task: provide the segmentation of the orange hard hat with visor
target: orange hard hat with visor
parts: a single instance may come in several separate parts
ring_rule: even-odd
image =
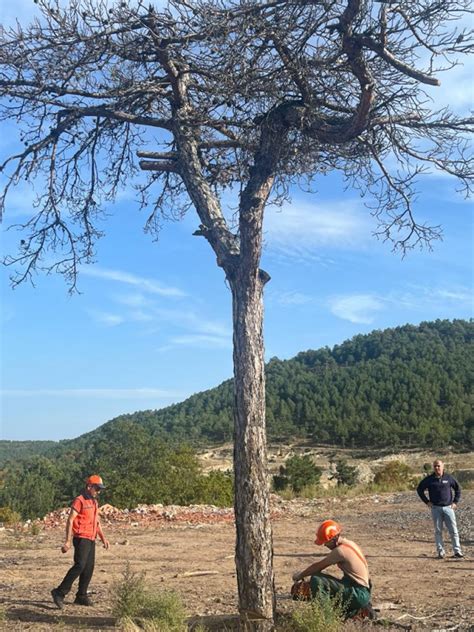
[[[88,485],[93,485],[95,486],[99,489],[103,489],[106,487],[104,486],[102,478],[98,475],[92,475],[87,478],[86,483]]]
[[[336,521],[330,520],[326,520],[317,528],[316,535],[315,544],[321,545],[325,544],[341,533],[342,528]]]

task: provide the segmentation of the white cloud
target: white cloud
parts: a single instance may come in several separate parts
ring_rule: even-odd
[[[178,288],[168,287],[154,280],[132,274],[124,271],[107,269],[96,266],[82,266],[81,272],[91,277],[100,278],[106,280],[110,280],[137,287],[142,291],[163,296],[174,297],[184,297],[185,293]]]
[[[220,322],[209,320],[200,316],[196,313],[192,311],[183,311],[158,308],[153,311],[158,320],[164,321],[176,328],[180,328],[187,333],[170,336],[164,345],[160,346],[157,350],[160,352],[165,352],[177,347],[194,347],[206,349],[211,348],[228,349],[232,347],[232,332],[228,325]]]
[[[231,332],[230,328],[225,324],[218,322],[199,318],[195,315],[192,315],[192,321],[197,331],[203,334],[207,334],[216,337],[228,337]]]
[[[314,297],[297,291],[290,291],[286,292],[276,293],[272,295],[276,300],[279,303],[283,305],[305,305],[314,302]]]
[[[229,337],[223,337],[199,334],[192,334],[188,335],[178,336],[171,338],[169,347],[172,346],[185,346],[203,348],[205,349],[210,348],[223,348],[227,349],[232,347],[232,339]]]
[[[163,308],[159,306],[155,300],[139,292],[133,292],[110,296],[112,300],[122,306],[118,313],[92,308],[86,311],[97,323],[111,327],[126,323],[152,323],[149,327],[141,330],[147,335],[156,334],[158,330],[162,334],[164,330],[177,332],[175,336],[168,334],[171,342],[158,350],[162,351],[180,345],[198,346],[202,347],[209,346],[225,348],[229,347],[232,334],[231,328],[225,323],[208,319],[195,311],[188,305],[186,309]],[[130,275],[115,271],[102,271],[99,276],[107,278],[113,277],[119,280],[128,279]]]
[[[448,301],[452,301],[465,304],[472,305],[474,296],[472,291],[470,292],[465,289],[451,290],[439,289],[433,293],[429,293],[433,296],[437,296]]]
[[[364,209],[358,200],[334,201],[322,204],[301,203],[289,204],[280,209],[270,206],[267,212],[264,228],[265,232],[265,240],[269,250],[298,259],[310,259],[322,262],[329,262],[326,258],[321,259],[321,252],[316,253],[314,249],[322,247],[332,247],[340,249],[351,249],[365,247],[365,243],[370,239],[374,226],[371,222],[370,213]]]
[[[367,293],[332,296],[328,300],[328,305],[331,312],[336,316],[354,323],[365,324],[372,324],[375,320],[378,312],[387,309],[402,308],[409,311],[417,312],[436,309],[441,313],[454,309],[473,309],[473,293],[466,287],[454,287],[450,288],[440,287],[419,286],[411,285],[405,290],[395,290],[385,295]]]
[[[437,307],[442,310],[454,307],[463,308],[473,308],[474,295],[472,289],[464,286],[457,285],[450,287],[440,286],[438,287],[409,284],[406,290],[400,291],[395,291],[388,294],[385,300],[389,303],[409,309],[415,310],[426,306]]]
[[[154,320],[154,318],[151,314],[138,309],[136,310],[132,310],[123,315],[115,314],[94,309],[87,309],[87,313],[98,323],[109,327],[113,327],[128,322],[149,322]]]
[[[153,305],[153,302],[142,294],[140,293],[130,293],[128,294],[113,295],[112,299],[116,302],[132,308],[138,308],[149,307]]]
[[[188,309],[187,311],[181,310],[160,308],[156,308],[152,311],[159,319],[200,334],[207,334],[220,337],[225,337],[231,334],[229,326],[221,322],[209,320],[201,316],[195,312]]]
[[[10,189],[5,201],[4,220],[10,224],[16,222],[21,217],[30,217],[36,214],[37,210],[34,206],[37,196],[34,189],[30,186],[26,187],[22,185],[19,185]],[[3,188],[7,184],[0,180],[0,187]]]
[[[125,322],[125,318],[119,315],[92,309],[86,310],[92,318],[97,322],[104,325],[111,327],[119,325]]]
[[[385,308],[382,301],[374,295],[366,294],[355,294],[353,295],[339,296],[333,297],[329,299],[329,306],[332,313],[340,318],[354,323],[363,324],[369,324],[373,323],[377,312]]]
[[[148,322],[153,321],[153,317],[151,314],[144,312],[141,310],[134,310],[129,313],[129,317],[131,321],[138,322]]]
[[[7,1],[0,3],[0,23],[5,27],[15,27],[17,20],[24,26],[30,23],[33,19],[35,17],[39,15],[39,10],[35,3],[31,0],[16,0],[13,2],[7,2]]]
[[[442,85],[435,87],[425,86],[425,90],[433,100],[433,106],[437,109],[446,107],[459,114],[468,114],[472,106],[474,95],[474,91],[472,79],[474,69],[472,59],[466,56],[463,60],[461,64],[445,72],[435,73],[436,79],[437,77]]]
[[[36,397],[40,396],[55,397],[86,397],[111,399],[120,398],[137,398],[137,399],[154,397],[171,399],[184,397],[187,394],[177,391],[153,388],[125,388],[121,389],[105,388],[91,388],[69,389],[5,389],[0,391],[1,395],[7,397]]]
[[[13,321],[16,315],[16,310],[10,305],[6,303],[5,299],[3,299],[2,309],[0,311],[0,322],[3,324]]]
[[[39,8],[32,0],[16,0],[12,1],[4,0],[0,3],[0,23],[6,27],[15,26],[17,20],[24,26],[28,25],[36,17],[40,17],[41,15]],[[165,8],[167,5],[167,0],[153,0],[152,4],[157,9]],[[70,0],[59,0],[59,6],[63,8],[68,6]],[[111,6],[116,4],[116,0],[106,0],[105,4]],[[129,6],[137,5],[139,1],[136,0],[127,2]]]

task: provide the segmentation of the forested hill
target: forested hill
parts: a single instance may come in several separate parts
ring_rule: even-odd
[[[454,320],[438,320],[360,335],[335,347],[303,352],[290,360],[271,359],[267,365],[267,415],[269,436],[274,439],[296,436],[307,437],[317,442],[351,446],[444,446],[451,444],[461,447],[472,447],[474,443],[473,387],[474,365],[473,341],[474,321]],[[104,431],[119,420],[133,421],[143,425],[155,435],[202,443],[228,441],[232,436],[232,381],[228,380],[216,388],[195,395],[183,402],[157,411],[144,411],[119,417],[90,434]]]
[[[57,446],[57,442],[53,441],[16,441],[0,440],[0,466],[8,460],[13,458],[18,459],[28,458],[32,455],[45,455],[51,452],[54,447]]]
[[[438,320],[360,335],[335,347],[303,352],[290,360],[271,359],[267,365],[267,409],[268,431],[270,438],[307,437],[316,442],[352,446],[443,446],[474,447],[473,385],[474,365],[473,341],[474,321],[454,320]],[[202,444],[223,442],[232,439],[232,381],[228,380],[216,388],[194,395],[183,402],[157,411],[143,411],[113,419],[92,432],[73,440],[59,442],[53,452],[87,447],[107,439],[119,422],[136,422],[157,437]],[[2,441],[0,445],[0,455],[15,443]],[[29,452],[33,451],[35,442],[23,442],[31,444]],[[17,454],[13,449],[10,459]]]

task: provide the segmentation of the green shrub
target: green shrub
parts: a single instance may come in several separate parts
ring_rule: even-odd
[[[29,529],[29,533],[33,536],[37,536],[41,532],[41,528],[39,522],[35,521],[33,522],[32,522]]]
[[[181,598],[175,592],[167,591],[169,592],[151,593],[147,594],[143,610],[139,615],[140,620],[146,620],[151,621],[159,625],[160,632],[183,632],[187,629],[186,620],[186,613]]]
[[[121,629],[131,632],[138,629],[150,632],[184,632],[186,628],[186,615],[184,607],[180,598],[176,593],[170,592],[154,593],[147,589],[145,581],[145,574],[132,571],[128,562],[122,574],[122,579],[113,586],[113,613],[120,623]]]
[[[145,573],[137,573],[132,570],[128,561],[122,575],[122,579],[113,585],[112,608],[113,615],[119,620],[123,620],[137,616],[142,609],[146,600],[145,579]]]
[[[121,632],[163,632],[163,628],[160,623],[152,620],[144,620],[139,622],[141,623],[137,623],[132,619],[128,617],[120,621],[120,628]]]
[[[377,487],[382,491],[400,491],[414,489],[417,483],[417,478],[411,469],[407,464],[400,461],[395,460],[386,464],[376,472],[373,482],[375,487]]]
[[[127,618],[120,622],[120,628],[121,632],[172,632],[172,630],[161,622],[156,620],[143,620],[138,624],[131,619]],[[209,629],[201,625],[192,628],[192,632],[209,632]],[[187,632],[187,626],[184,628],[178,628],[179,631]],[[221,631],[225,632],[225,630]]]
[[[280,474],[273,477],[274,489],[280,491],[290,487],[294,492],[299,493],[304,487],[319,483],[322,471],[322,469],[314,465],[313,461],[309,455],[300,456],[294,455],[287,460],[285,465],[280,467]]]
[[[128,617],[123,617],[125,618],[120,619],[118,624],[116,626],[122,632],[142,632],[143,628],[139,627],[132,619]]]
[[[283,628],[282,632],[338,632],[342,630],[345,618],[344,611],[339,600],[321,595],[321,596],[307,603],[298,604],[298,608],[292,613],[290,621]]]
[[[200,503],[216,505],[222,507],[229,507],[233,505],[234,492],[233,477],[231,472],[225,472],[216,470],[209,473],[210,474],[200,476],[198,484],[197,495],[195,502]]]
[[[453,476],[459,483],[464,489],[474,489],[474,470],[457,470],[452,473]]]
[[[21,518],[20,514],[13,510],[9,507],[5,506],[6,507],[0,507],[0,523],[3,523],[5,525],[10,526],[20,522]]]
[[[357,467],[350,466],[345,459],[338,459],[336,462],[336,468],[335,472],[330,478],[336,480],[338,486],[344,485],[347,486],[352,486],[356,484],[358,476]]]

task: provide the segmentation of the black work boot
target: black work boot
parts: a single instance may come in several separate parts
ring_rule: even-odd
[[[64,605],[64,596],[55,588],[51,590],[51,595],[53,600],[58,609],[63,609]]]
[[[87,606],[89,607],[94,605],[91,599],[86,595],[76,595],[74,602],[74,604],[78,605]]]

